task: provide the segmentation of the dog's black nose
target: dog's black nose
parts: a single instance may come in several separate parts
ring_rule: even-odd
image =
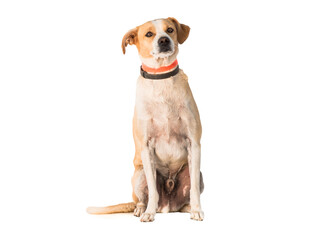
[[[160,39],[159,37],[158,43],[160,50],[160,52],[165,52],[170,51],[170,39],[167,37],[161,37]]]
[[[158,41],[159,46],[165,46],[169,45],[170,41],[171,40],[167,37],[161,37]]]

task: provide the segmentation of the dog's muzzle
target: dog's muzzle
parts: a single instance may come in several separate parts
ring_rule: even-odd
[[[166,52],[171,51],[171,42],[169,38],[167,37],[161,37],[160,39],[159,37],[158,44],[159,48],[159,52]]]

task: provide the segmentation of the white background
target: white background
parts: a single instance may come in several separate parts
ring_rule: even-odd
[[[133,239],[198,239],[314,239],[314,234],[314,93],[314,10],[312,1],[145,1],[23,1],[4,1],[0,3],[0,196],[1,239]],[[87,206],[101,206],[131,201],[131,183],[133,154],[132,123],[136,80],[139,74],[140,63],[135,46],[128,46],[125,57],[121,50],[121,39],[128,30],[149,20],[172,16],[191,27],[190,38],[181,46],[178,58],[180,66],[189,77],[189,82],[200,111],[203,127],[202,150],[202,170],[206,187],[201,199],[206,219],[202,222],[192,222],[187,214],[157,214],[155,223],[142,223],[130,214],[94,216],[85,213]]]

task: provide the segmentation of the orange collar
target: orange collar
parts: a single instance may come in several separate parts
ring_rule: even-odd
[[[161,73],[169,71],[173,69],[178,66],[178,63],[177,58],[173,63],[167,66],[165,66],[158,68],[151,68],[143,64],[142,65],[142,69],[146,72],[155,74],[157,73]]]

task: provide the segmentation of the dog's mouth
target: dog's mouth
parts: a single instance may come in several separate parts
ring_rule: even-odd
[[[159,52],[161,53],[165,53],[173,51],[172,50],[170,46],[160,46],[159,48]]]
[[[160,48],[158,52],[154,52],[154,51],[151,53],[152,55],[155,59],[162,58],[168,58],[173,55],[175,51],[170,47],[166,47],[166,48],[161,49]]]

